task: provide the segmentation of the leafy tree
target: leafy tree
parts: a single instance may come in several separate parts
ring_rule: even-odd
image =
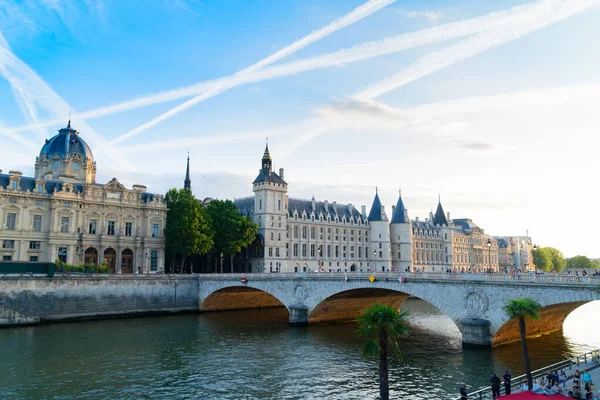
[[[406,326],[406,319],[407,313],[402,313],[391,307],[382,305],[378,303],[376,303],[362,310],[357,320],[358,326],[357,334],[365,339],[362,350],[362,354],[364,358],[373,358],[379,356],[379,374],[380,400],[389,400],[388,361],[388,351],[391,350],[394,355],[401,359],[401,353],[398,344],[399,338],[407,336],[409,332]]]
[[[532,250],[533,261],[536,267],[542,271],[549,272],[552,268],[552,258],[549,252],[544,248],[539,248]]]
[[[552,270],[555,272],[559,273],[563,271],[566,265],[566,262],[562,252],[554,248],[550,247],[546,247],[545,249],[547,250],[550,255],[552,262]]]
[[[586,269],[590,268],[594,268],[595,266],[594,262],[587,257],[585,256],[579,255],[569,259],[566,261],[567,265],[566,264],[567,268]]]
[[[165,230],[166,242],[166,249],[167,257],[174,261],[179,259],[181,263],[180,273],[183,272],[186,259],[192,255],[202,255],[207,253],[213,246],[213,235],[211,221],[205,210],[189,190],[182,189],[171,189],[165,195],[165,200],[168,210]]]
[[[508,316],[512,319],[518,319],[522,353],[527,383],[529,390],[532,390],[533,382],[526,338],[526,326],[525,319],[528,318],[535,320],[539,320],[539,315],[538,313],[542,306],[535,300],[528,298],[524,298],[522,299],[517,299],[509,300],[503,309]]]
[[[206,209],[212,221],[214,230],[214,249],[217,253],[230,258],[231,268],[231,272],[233,272],[233,256],[243,248],[251,244],[254,239],[258,231],[258,227],[251,219],[241,215],[237,207],[231,200],[212,200]]]

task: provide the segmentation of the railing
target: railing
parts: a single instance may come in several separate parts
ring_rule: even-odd
[[[539,369],[531,372],[534,380],[545,376],[550,372],[565,370],[568,379],[572,378],[574,374],[574,369],[578,369],[580,365],[585,364],[587,370],[592,369],[600,365],[600,349],[596,349],[588,352]],[[468,399],[485,400],[492,400],[491,386],[487,387],[468,394]],[[511,380],[511,386],[516,393],[523,383],[526,383],[526,375],[521,375]],[[504,385],[501,385],[501,394],[505,394]],[[455,399],[460,400],[460,396]]]
[[[341,279],[345,277],[349,279],[367,279],[372,275],[379,280],[399,280],[403,277],[406,281],[415,280],[437,280],[460,281],[488,281],[495,282],[528,283],[534,282],[547,284],[548,283],[587,285],[600,285],[600,276],[589,276],[559,275],[554,276],[550,275],[512,275],[501,273],[417,273],[395,272],[314,272],[279,273],[248,273],[200,274],[201,279],[227,278],[234,279],[239,279],[243,277],[250,278],[258,278],[262,280],[287,278],[288,279],[301,278],[322,279],[337,278]]]

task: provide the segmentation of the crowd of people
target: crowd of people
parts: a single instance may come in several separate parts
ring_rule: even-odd
[[[590,374],[586,370],[580,371],[578,368],[574,373],[571,385],[567,385],[568,378],[564,370],[549,372],[539,380],[534,378],[531,390],[533,393],[550,395],[557,394],[561,394],[573,399],[584,400],[600,400],[599,397],[594,396],[595,387]],[[500,397],[501,387],[504,386],[504,395],[510,395],[512,392],[512,376],[510,370],[506,370],[504,375],[500,378],[494,373],[490,378],[492,398],[496,399]],[[468,395],[465,382],[460,389],[461,400],[468,399]],[[527,391],[530,389],[525,381],[520,388],[521,391]]]

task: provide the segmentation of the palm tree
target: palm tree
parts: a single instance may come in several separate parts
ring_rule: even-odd
[[[522,353],[528,389],[532,390],[533,383],[526,339],[526,328],[525,319],[528,318],[535,320],[539,319],[538,311],[543,307],[538,302],[530,298],[525,298],[521,299],[517,299],[509,300],[503,308],[506,314],[512,319],[518,319]]]
[[[402,358],[398,343],[398,339],[403,336],[407,336],[409,332],[406,326],[406,317],[408,313],[402,313],[392,307],[375,303],[361,311],[359,317],[357,318],[358,328],[357,332],[360,337],[366,338],[362,350],[362,354],[364,358],[370,358],[379,356],[379,374],[380,400],[389,400],[388,363],[388,349],[400,359]]]

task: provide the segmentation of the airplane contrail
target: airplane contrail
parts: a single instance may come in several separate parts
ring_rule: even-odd
[[[497,26],[505,21],[519,16],[524,13],[528,13],[538,7],[538,3],[534,2],[497,12],[493,12],[482,16],[441,25],[375,41],[367,42],[334,52],[261,69],[246,75],[234,75],[206,81],[178,89],[162,92],[113,105],[94,109],[79,113],[80,118],[90,119],[182,98],[194,96],[198,97],[178,106],[155,119],[159,122],[184,110],[201,101],[211,97],[238,85],[257,82],[321,68],[344,65],[353,62],[389,54],[432,43],[449,40],[477,33]],[[26,125],[20,127],[12,128],[13,133],[33,129],[35,125]],[[62,121],[56,120],[44,121],[43,126],[54,125]],[[150,122],[139,127],[145,129]]]
[[[65,115],[63,123],[66,118],[70,106],[57,94],[25,63],[14,54],[7,45],[6,41],[0,39],[0,67],[10,75],[13,80],[17,81],[21,84],[25,85],[23,89],[33,101],[44,109],[55,115]],[[134,169],[127,159],[118,149],[111,146],[82,119],[74,115],[73,119],[79,129],[86,132],[86,136],[97,150],[104,153],[114,161],[119,167],[123,168]],[[4,130],[5,135],[12,138],[15,133],[10,131]],[[16,141],[23,143],[22,139]]]

